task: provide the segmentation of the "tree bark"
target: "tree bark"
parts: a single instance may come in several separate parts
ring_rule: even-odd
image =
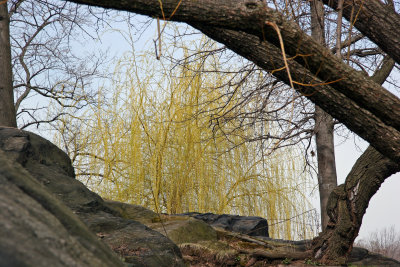
[[[329,219],[327,212],[327,205],[329,196],[334,188],[337,186],[337,181],[335,157],[334,142],[334,125],[333,118],[321,108],[316,105],[314,115],[315,124],[314,128],[316,144],[318,171],[318,180],[320,201],[321,219],[321,225],[323,230],[326,227]],[[324,7],[321,1],[313,0],[310,2],[311,18],[311,35],[316,41],[325,46],[324,27]]]
[[[14,106],[13,88],[12,75],[11,54],[11,50],[9,30],[9,19],[8,15],[7,4],[3,2],[4,3],[0,3],[0,70],[0,126],[17,127],[16,120],[16,116]]]
[[[328,207],[327,211],[329,216],[329,220],[327,228],[318,237],[313,240],[313,251],[314,257],[325,264],[331,264],[336,265],[345,263],[350,252],[351,252],[353,243],[358,234],[362,221],[364,215],[370,200],[377,191],[386,178],[400,170],[400,165],[383,156],[370,145],[367,149],[357,161],[347,177],[344,185],[341,185],[334,189],[329,198]]]
[[[337,180],[334,145],[334,123],[332,117],[316,105],[314,115],[315,121],[316,149],[317,153],[318,173],[318,180],[320,200],[321,216],[321,226],[323,230],[327,226],[329,219],[327,212],[328,199],[333,189],[335,189],[337,185]]]
[[[378,152],[370,145],[355,164],[346,179],[345,184],[336,187],[329,197],[326,209],[326,213],[328,216],[328,223],[321,235],[313,240],[313,251],[315,258],[319,259],[326,264],[344,264],[348,256],[352,249],[352,246],[361,226],[362,219],[365,213],[371,198],[377,191],[386,178],[400,170],[400,164],[392,161]],[[382,84],[387,79],[395,64],[394,60],[387,56],[383,60],[382,67],[374,73],[371,78],[376,82]]]

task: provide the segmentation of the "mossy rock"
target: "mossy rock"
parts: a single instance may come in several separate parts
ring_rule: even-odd
[[[202,241],[217,241],[217,234],[215,230],[205,222],[193,218],[178,216],[171,216],[170,218],[161,223],[154,223],[147,226],[165,235],[172,240],[175,244],[190,243],[194,243]]]

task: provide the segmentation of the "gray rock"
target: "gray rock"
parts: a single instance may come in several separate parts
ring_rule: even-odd
[[[32,192],[38,204],[48,209],[46,205],[52,207],[52,202],[56,198],[62,202],[63,211],[69,214],[68,216],[57,211],[52,214],[59,220],[70,221],[69,215],[74,217],[75,223],[79,223],[81,228],[76,238],[90,247],[93,240],[102,245],[107,252],[99,252],[97,256],[101,262],[107,266],[119,266],[102,259],[108,255],[113,259],[119,259],[98,239],[100,238],[127,262],[135,266],[183,266],[181,255],[178,247],[170,240],[156,231],[150,229],[138,222],[122,218],[121,212],[106,204],[100,196],[91,191],[79,181],[75,179],[75,175],[69,158],[64,152],[48,141],[35,134],[12,128],[0,127],[0,148],[11,161],[17,162],[20,170],[30,177],[30,183],[34,183],[41,188],[41,193]],[[11,263],[14,259],[17,266],[19,259],[8,255],[18,255],[18,247],[10,247],[11,254],[2,250],[5,259]],[[31,189],[22,181],[10,181],[17,185],[25,193]],[[35,235],[30,236],[20,227],[21,238],[25,237],[35,242]],[[53,248],[42,244],[37,248],[45,254]],[[15,238],[17,240],[17,231],[12,235],[8,235],[3,239],[10,242]],[[28,199],[25,204],[28,214],[31,210]],[[64,227],[74,229],[75,226],[64,223]],[[42,193],[51,196],[51,200],[42,197]],[[87,237],[90,242],[86,241],[81,235]],[[89,230],[82,222],[82,221],[91,229]],[[58,266],[50,263],[49,266]],[[67,231],[66,236],[71,233]],[[34,266],[45,266],[41,264]]]
[[[167,238],[162,235],[158,232],[151,229],[139,222],[116,217],[109,213],[101,211],[96,213],[78,213],[78,215],[92,231],[96,233],[104,242],[110,246],[112,250],[118,253],[127,263],[135,263],[139,262],[145,266],[182,266],[182,256],[178,247]]]
[[[0,149],[6,152],[7,157],[19,163],[39,182],[44,185],[47,189],[61,200],[69,207],[75,211],[86,211],[88,212],[107,209],[104,205],[100,196],[92,192],[79,181],[75,179],[74,169],[68,156],[54,144],[35,134],[13,128],[8,128],[0,127]]]
[[[53,196],[27,172],[18,164],[7,159],[4,152],[0,150],[0,266],[6,267],[13,266],[124,266],[118,257],[90,231],[66,206]]]
[[[49,167],[56,167],[59,172],[74,178],[75,177],[74,170],[71,164],[71,161],[67,155],[59,148],[47,140],[35,134],[17,129],[8,127],[0,127],[0,148],[6,152],[8,158],[12,161],[16,161],[25,167],[27,163],[34,161]]]
[[[178,214],[181,215],[185,215],[193,217],[197,219],[202,220],[207,223],[214,227],[218,227],[228,231],[236,232],[244,234],[251,236],[256,236],[269,237],[268,226],[267,220],[261,217],[253,216],[248,216],[230,215],[224,214],[220,215],[211,213],[201,213],[192,212],[188,213]]]

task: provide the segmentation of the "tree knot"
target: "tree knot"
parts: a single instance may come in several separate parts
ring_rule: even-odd
[[[257,8],[258,7],[258,3],[256,3],[261,1],[250,1],[245,3],[246,8],[253,10]]]

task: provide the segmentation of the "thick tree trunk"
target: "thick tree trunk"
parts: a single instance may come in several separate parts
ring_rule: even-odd
[[[400,165],[385,157],[370,146],[357,161],[346,179],[345,184],[337,187],[332,193],[329,199],[328,206],[328,210],[329,220],[327,228],[318,237],[313,240],[313,251],[315,258],[326,264],[344,264],[348,256],[352,249],[352,245],[359,232],[363,217],[368,206],[370,200],[377,191],[386,178],[400,170]]]
[[[318,169],[318,180],[320,200],[321,222],[322,229],[326,228],[329,218],[326,210],[329,196],[334,188],[337,186],[337,180],[334,147],[334,125],[333,118],[321,108],[316,105],[314,114],[315,126],[314,130],[315,134]],[[315,0],[310,1],[311,19],[311,36],[322,45],[325,45],[324,28],[324,8],[322,2]]]
[[[328,222],[320,236],[313,240],[313,250],[315,257],[325,264],[344,264],[348,256],[352,249],[352,245],[359,232],[362,220],[370,200],[387,177],[400,170],[400,164],[396,163],[385,157],[370,146],[356,162],[346,179],[345,184],[339,186],[330,194],[325,212],[328,216]],[[383,84],[392,70],[395,64],[394,60],[387,56],[383,60],[381,68],[376,71],[371,78],[377,83]]]
[[[16,120],[16,116],[14,106],[13,88],[12,77],[11,52],[9,29],[9,19],[8,15],[7,4],[3,0],[2,4],[0,1],[0,126],[17,127]]]
[[[333,189],[335,189],[337,185],[337,181],[334,146],[334,123],[332,117],[316,105],[314,114],[315,122],[316,148],[317,152],[318,172],[318,179],[320,200],[321,216],[321,225],[323,230],[327,226],[329,218],[327,212],[328,199]]]

